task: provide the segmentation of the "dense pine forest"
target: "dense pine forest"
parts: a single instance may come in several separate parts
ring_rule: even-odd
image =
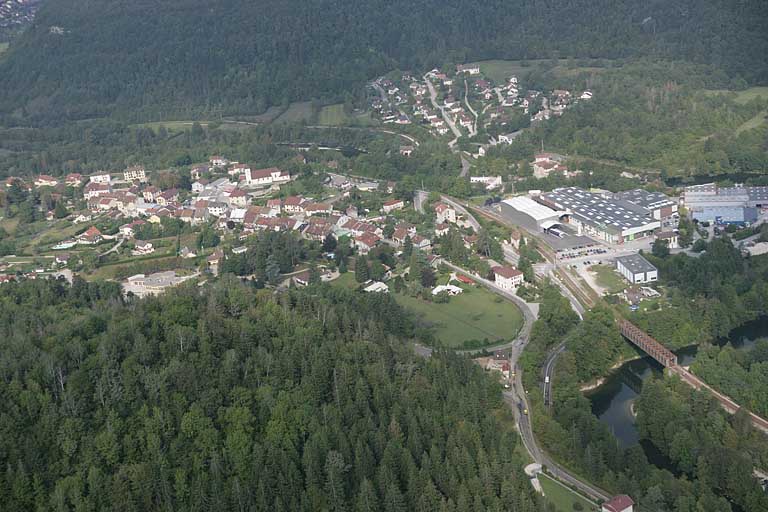
[[[468,360],[445,354],[419,360],[403,342],[411,327],[391,298],[318,286],[277,296],[226,278],[210,287],[187,286],[148,301],[121,297],[118,285],[40,281],[5,284],[0,290],[0,476],[0,496],[3,511],[58,510],[144,510],[397,511],[540,510],[515,451],[519,439],[502,411],[499,384]]]
[[[768,52],[768,9],[762,0],[661,0],[559,0],[544,2],[536,0],[471,2],[464,0],[441,1],[371,0],[362,3],[349,0],[219,1],[186,0],[171,2],[96,0],[59,0],[45,3],[30,30],[17,40],[0,65],[0,112],[4,123],[61,121],[117,114],[135,120],[174,118],[202,115],[260,113],[271,105],[315,98],[340,100],[359,93],[365,80],[395,68],[419,70],[450,62],[484,59],[583,58],[624,59],[644,56],[709,64],[750,83],[768,81],[768,66],[764,57]]]

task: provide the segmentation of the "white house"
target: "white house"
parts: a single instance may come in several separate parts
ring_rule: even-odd
[[[388,293],[389,289],[387,285],[382,282],[376,281],[364,288],[364,292],[375,293]]]
[[[134,250],[131,251],[131,255],[138,256],[150,254],[154,252],[154,248],[152,243],[147,241],[137,242]]]
[[[34,182],[35,187],[40,187],[47,186],[54,187],[58,185],[58,180],[52,176],[46,175],[40,175]]]
[[[432,291],[432,295],[437,295],[441,293],[446,292],[451,296],[455,296],[463,293],[463,289],[457,286],[448,284],[446,285],[440,285],[435,287]]]
[[[125,181],[130,182],[138,181],[142,183],[147,182],[146,173],[144,167],[140,166],[133,166],[126,169],[123,173]]]
[[[617,270],[632,284],[641,283],[654,282],[658,280],[658,269],[639,254],[632,254],[634,255],[623,256],[616,259]]]
[[[437,218],[437,224],[446,223],[456,223],[457,218],[456,211],[453,207],[444,203],[438,203],[435,207],[435,211]]]
[[[211,156],[209,160],[210,164],[215,167],[223,167],[227,165],[228,165],[229,161],[227,159],[220,156]]]
[[[284,183],[290,180],[290,176],[288,172],[285,172],[275,167],[265,169],[253,170],[249,168],[245,171],[246,180],[246,184],[250,185],[263,186]]]
[[[108,174],[96,174],[98,175],[93,175],[89,177],[89,182],[91,183],[106,184],[110,184],[111,182],[111,176]]]
[[[405,204],[403,200],[392,200],[384,202],[382,209],[384,213],[389,213],[395,210],[399,210],[404,208]]]
[[[503,290],[514,290],[524,282],[524,277],[522,272],[510,266],[497,266],[492,268],[495,278],[495,284]]]

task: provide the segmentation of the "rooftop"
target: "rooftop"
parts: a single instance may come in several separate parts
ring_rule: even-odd
[[[645,258],[638,254],[617,257],[616,261],[629,270],[634,274],[656,271],[656,267],[646,260]]]
[[[606,229],[618,231],[642,227],[654,222],[653,219],[618,201],[575,187],[558,188],[548,193],[542,194],[543,198],[561,209],[569,210],[579,219]]]

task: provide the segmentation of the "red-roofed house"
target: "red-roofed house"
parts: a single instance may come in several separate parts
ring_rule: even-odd
[[[82,175],[78,173],[70,173],[65,178],[65,185],[72,187],[79,187],[82,183]]]
[[[306,205],[304,209],[304,213],[308,216],[319,214],[323,214],[330,215],[332,212],[332,207],[330,204],[322,203],[311,203]]]
[[[156,202],[160,205],[167,205],[174,202],[178,201],[179,197],[178,189],[170,189],[163,192],[156,196]]]
[[[358,249],[359,253],[364,255],[369,253],[377,244],[380,240],[380,237],[372,233],[367,232],[354,237],[354,246]]]
[[[230,206],[247,207],[249,200],[248,194],[244,190],[238,189],[234,189],[229,196],[229,202]]]
[[[444,203],[438,203],[435,207],[435,211],[437,219],[437,224],[446,223],[456,223],[456,210],[452,207]]]
[[[41,175],[34,181],[34,186],[39,188],[40,187],[47,186],[54,187],[58,185],[58,180],[52,176],[46,175]]]
[[[289,196],[283,200],[283,208],[285,212],[290,214],[301,213],[304,211],[304,207],[306,204],[306,200],[300,196]]]
[[[84,232],[77,236],[77,241],[79,244],[90,245],[97,244],[103,239],[102,234],[95,226],[91,226]]]
[[[435,236],[444,236],[448,234],[450,230],[450,225],[446,223],[440,223],[436,225],[435,226]]]
[[[403,200],[399,200],[395,199],[397,200],[392,200],[384,202],[382,209],[384,213],[389,213],[395,210],[398,210],[404,208],[405,204]]]
[[[493,270],[495,277],[495,284],[500,288],[504,290],[514,290],[521,284],[524,282],[523,272],[509,266],[496,266],[491,269]]]
[[[634,501],[630,497],[626,495],[617,495],[610,500],[602,504],[601,512],[633,512]]]

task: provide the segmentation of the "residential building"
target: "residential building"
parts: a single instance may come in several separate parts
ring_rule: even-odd
[[[58,180],[52,176],[46,175],[39,175],[35,180],[33,185],[37,188],[46,186],[53,187],[58,186]]]
[[[144,184],[147,180],[145,168],[141,166],[133,166],[127,168],[123,173],[125,181],[129,182],[133,182],[137,181]]]
[[[494,273],[494,280],[496,285],[500,288],[507,291],[513,291],[524,282],[524,277],[522,272],[510,266],[496,266],[491,269]]]
[[[363,291],[370,293],[389,293],[389,287],[385,283],[378,281],[374,281],[374,282],[365,287]]]
[[[642,283],[654,282],[658,280],[658,269],[639,254],[634,254],[616,258],[616,263],[617,269],[621,275],[631,283],[635,284]]]
[[[160,205],[165,206],[170,203],[177,202],[179,197],[178,189],[170,189],[163,192],[156,196],[155,201]]]
[[[358,250],[360,254],[366,255],[374,248],[380,240],[380,237],[372,233],[367,232],[354,237],[354,247]]]
[[[454,285],[449,284],[445,285],[439,285],[432,289],[432,295],[437,295],[441,293],[446,293],[451,296],[455,296],[463,293],[463,289]]]
[[[304,208],[304,212],[306,216],[321,215],[329,215],[333,212],[332,205],[325,203],[309,203]]]
[[[456,211],[453,207],[447,204],[443,203],[438,203],[435,207],[435,211],[437,219],[437,224],[444,223],[456,223],[457,218]]]
[[[65,185],[71,187],[79,187],[82,183],[83,178],[81,174],[77,173],[70,173],[65,178]]]
[[[211,165],[215,167],[224,167],[228,165],[229,161],[225,158],[221,156],[215,155],[216,156],[211,156],[209,160],[210,165]]]
[[[234,189],[229,196],[229,202],[230,206],[237,207],[246,207],[249,203],[249,196],[244,190],[240,189]]]
[[[146,202],[155,202],[157,197],[161,192],[157,187],[153,186],[147,186],[142,192],[142,196]]]
[[[99,174],[93,175],[89,177],[89,183],[110,184],[111,182],[111,177],[110,175],[106,173],[101,173],[103,174]]]
[[[131,251],[131,255],[138,256],[147,255],[153,253],[155,249],[154,248],[152,243],[147,241],[140,241],[135,244],[135,249]]]
[[[87,230],[76,237],[78,243],[85,245],[93,245],[98,243],[102,241],[103,237],[102,233],[94,226],[90,226]]]
[[[403,209],[405,205],[404,201],[399,199],[393,199],[383,203],[382,211],[387,214],[393,211]]]
[[[480,69],[478,65],[472,64],[460,64],[456,66],[456,74],[462,73],[466,73],[470,75],[475,75],[480,74]]]
[[[444,236],[448,234],[450,230],[450,225],[446,223],[440,223],[435,225],[435,236]]]
[[[633,512],[634,501],[630,497],[626,495],[619,495],[615,496],[608,501],[603,503],[601,507],[601,512]]]

